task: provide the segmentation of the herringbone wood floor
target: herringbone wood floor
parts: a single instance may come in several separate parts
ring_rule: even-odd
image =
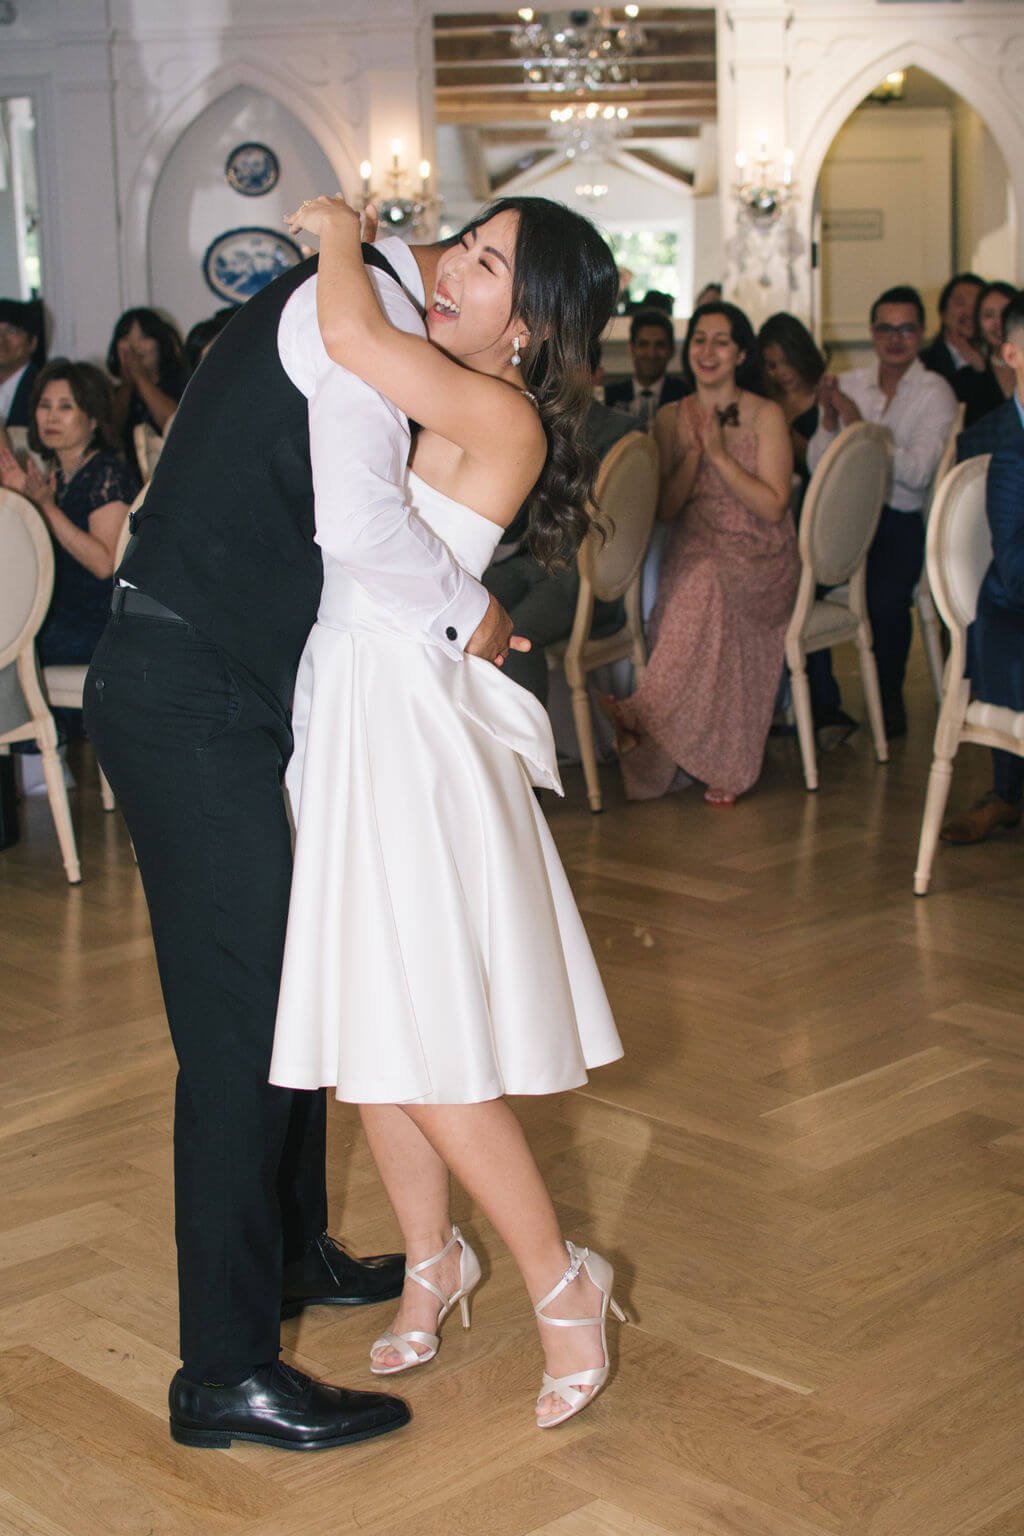
[[[911,878],[934,711],[917,676],[911,738],[876,766],[865,734],[823,761],[820,794],[804,795],[794,743],[772,740],[763,784],[732,812],[709,811],[695,792],[627,808],[609,770],[607,814],[590,818],[576,773],[551,817],[615,1005],[628,1055],[577,1094],[520,1106],[570,1233],[612,1257],[634,1322],[616,1333],[617,1379],[597,1406],[571,1425],[542,1435],[531,1424],[540,1362],[528,1309],[506,1254],[461,1197],[456,1207],[489,1261],[470,1334],[449,1326],[438,1361],[401,1379],[416,1420],[396,1437],[306,1458],[242,1447],[221,1453],[180,1450],[167,1437],[164,1392],[177,1360],[169,1144],[172,1071],[140,888],[121,821],[102,814],[89,762],[76,801],[86,883],[66,888],[44,804],[28,805],[23,843],[0,856],[0,1041],[0,1533],[36,1536],[667,1536],[1019,1536],[1023,1529],[1024,1070],[1020,925],[1024,838],[940,855],[931,896],[915,902]],[[350,1111],[335,1107],[331,1159],[334,1223],[368,1252],[397,1240]],[[286,1350],[313,1373],[367,1387],[366,1346],[385,1316],[318,1312],[285,1326]],[[987,786],[984,754],[963,754],[953,804]]]

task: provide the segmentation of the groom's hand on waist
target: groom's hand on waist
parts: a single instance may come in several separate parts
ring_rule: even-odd
[[[491,595],[484,616],[466,646],[466,654],[480,657],[501,666],[510,649],[525,652],[531,650],[531,642],[524,638],[513,635],[513,621],[495,597]]]

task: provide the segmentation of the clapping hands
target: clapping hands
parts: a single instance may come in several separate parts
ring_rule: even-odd
[[[9,448],[0,446],[0,484],[24,496],[38,506],[43,507],[53,504],[55,491],[55,478],[42,473],[31,457],[23,469]]]

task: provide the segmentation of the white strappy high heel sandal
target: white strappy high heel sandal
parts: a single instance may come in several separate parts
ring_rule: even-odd
[[[601,1256],[566,1241],[571,1264],[560,1280],[534,1308],[535,1314],[542,1324],[559,1327],[600,1326],[604,1364],[600,1367],[579,1370],[557,1378],[544,1373],[537,1406],[549,1394],[557,1394],[567,1405],[564,1411],[537,1421],[539,1428],[550,1428],[562,1423],[580,1412],[593,1401],[607,1382],[609,1371],[609,1363],[606,1334],[606,1318],[609,1307],[619,1321],[626,1322],[626,1316],[611,1294],[614,1276],[611,1265]],[[564,1291],[578,1276],[582,1268],[602,1295],[601,1310],[599,1317],[583,1318],[545,1317],[543,1309]]]
[[[470,1296],[481,1278],[480,1264],[473,1250],[462,1236],[457,1226],[453,1225],[451,1237],[439,1253],[405,1270],[406,1276],[436,1297],[440,1307],[435,1334],[415,1330],[399,1334],[388,1331],[376,1339],[371,1347],[371,1372],[379,1376],[395,1374],[426,1364],[437,1356],[440,1340],[440,1327],[458,1301],[460,1305],[463,1327],[470,1328]],[[457,1243],[460,1249],[460,1277],[458,1289],[448,1297],[421,1273],[441,1261]],[[374,1352],[391,1348],[402,1357],[402,1364],[381,1366],[373,1361]],[[427,1347],[422,1354],[412,1347],[414,1343]]]

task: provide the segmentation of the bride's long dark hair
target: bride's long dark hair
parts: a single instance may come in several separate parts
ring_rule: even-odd
[[[547,461],[529,499],[529,543],[533,555],[546,566],[570,560],[587,532],[597,459],[584,438],[585,419],[592,396],[591,347],[609,322],[618,294],[618,273],[608,245],[590,221],[559,203],[539,197],[509,197],[494,202],[465,227],[472,230],[507,210],[518,215],[511,311],[528,328],[530,341],[522,353],[523,386],[535,397],[548,442]]]

